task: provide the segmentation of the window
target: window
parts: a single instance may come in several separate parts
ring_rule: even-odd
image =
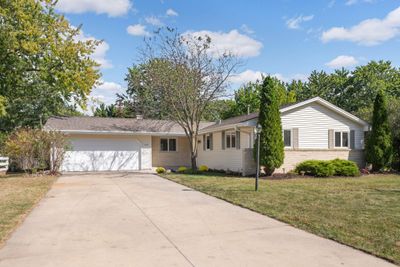
[[[291,130],[284,130],[283,134],[284,136],[284,146],[287,147],[291,147],[292,145],[291,134]]]
[[[209,150],[211,149],[211,141],[212,143],[211,139],[211,135],[206,135],[206,149]]]
[[[168,138],[170,139],[165,138],[161,138],[160,141],[160,150],[166,152],[176,151],[176,139],[174,138]]]
[[[345,147],[349,147],[349,136],[348,132],[343,132],[342,135],[342,146]]]
[[[349,147],[349,133],[347,132],[335,132],[335,147]]]
[[[227,132],[226,135],[226,148],[235,148],[236,146],[236,133],[234,132]]]
[[[176,151],[176,139],[169,139],[169,151]]]
[[[341,132],[335,132],[335,147],[341,147]]]
[[[161,151],[168,151],[168,139],[161,139],[160,143],[160,147]]]

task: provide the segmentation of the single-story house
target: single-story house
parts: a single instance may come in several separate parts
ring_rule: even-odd
[[[70,142],[70,147],[67,152],[62,167],[62,171],[129,171],[149,169],[160,166],[169,167],[190,166],[190,152],[189,143],[183,129],[176,123],[171,121],[123,118],[75,117],[50,117],[45,126],[45,130],[53,130],[65,133]],[[316,97],[302,102],[284,106],[280,108],[284,142],[285,146],[285,157],[284,164],[275,172],[287,172],[293,169],[297,163],[309,159],[328,159],[341,158],[355,161],[360,167],[364,167],[364,135],[369,129],[368,123],[320,98]],[[198,138],[198,165],[205,165],[211,168],[239,172],[245,175],[253,174],[256,168],[252,150],[255,139],[254,129],[257,125],[258,113],[251,113],[221,121],[201,123]]]

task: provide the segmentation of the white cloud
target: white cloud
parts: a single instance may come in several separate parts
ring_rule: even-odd
[[[158,18],[154,16],[149,16],[151,17],[146,17],[145,20],[148,24],[150,24],[154,26],[159,26],[159,27],[164,25],[159,18]]]
[[[185,33],[185,34],[197,37],[200,36],[208,36],[211,38],[211,42],[210,53],[216,56],[220,55],[224,53],[229,52],[239,57],[254,57],[259,55],[263,45],[262,43],[246,35],[240,33],[235,29],[227,33],[221,32],[214,32],[205,30],[201,31],[193,32],[189,32]]]
[[[260,71],[256,71],[248,69],[240,73],[236,74],[231,77],[230,77],[229,81],[234,84],[244,84],[250,82],[256,82],[257,80],[261,80],[264,75],[264,77],[268,75],[270,75],[268,73]],[[299,80],[306,81],[308,77],[307,75],[301,74],[295,74],[290,76],[286,76],[282,74],[278,73],[274,73],[276,74],[270,74],[272,76],[284,82],[290,82],[293,80]]]
[[[244,84],[250,82],[254,82],[258,80],[261,80],[262,76],[266,76],[267,74],[263,72],[259,71],[254,71],[249,69],[234,75],[229,78],[230,82],[237,84]]]
[[[94,12],[97,14],[106,14],[111,17],[114,17],[124,15],[132,8],[132,3],[128,0],[112,0],[114,1],[106,0],[59,0],[56,6],[57,10],[67,13],[74,13],[78,14],[88,12]]]
[[[350,6],[358,3],[359,2],[361,1],[357,0],[347,0],[345,4],[345,5]],[[362,0],[361,2],[369,3],[373,3],[375,1],[373,0]]]
[[[271,75],[271,76],[275,77],[280,80],[284,82],[291,82],[292,80],[296,80],[307,81],[308,77],[307,75],[298,73],[298,74],[291,75],[287,76],[280,73],[276,73]]]
[[[106,60],[106,54],[110,47],[108,43],[104,41],[98,45],[91,56],[91,58],[99,64],[101,68],[111,68],[113,67],[111,63],[107,58]],[[97,39],[91,36],[85,34],[84,32],[80,31],[79,35],[76,36],[76,39],[83,42],[91,40],[97,40]]]
[[[341,55],[326,63],[325,65],[331,68],[337,68],[354,66],[354,65],[358,64],[358,60],[355,57],[351,56],[343,55]]]
[[[121,84],[113,82],[101,81],[100,80],[101,84],[94,88],[93,89],[90,95],[91,98],[96,99],[108,105],[111,104],[115,103],[117,93],[124,93],[125,89]]]
[[[358,1],[359,0],[347,0],[345,4],[346,5],[348,6],[356,4]]]
[[[150,36],[151,34],[147,31],[146,30],[146,26],[139,24],[135,24],[137,25],[131,25],[127,27],[127,30],[128,34],[135,36]]]
[[[111,91],[118,92],[122,92],[123,88],[124,89],[122,85],[118,83],[113,82],[101,81],[100,82],[101,84],[94,89],[99,90]]]
[[[178,16],[179,14],[174,10],[170,8],[170,9],[167,10],[166,13],[167,16]]]
[[[327,42],[335,40],[344,41],[349,41],[357,43],[361,45],[371,46],[379,44],[394,38],[400,34],[400,7],[392,11],[383,19],[379,19],[375,18],[362,21],[358,24],[350,28],[338,27],[334,27],[322,33],[321,39],[323,42]]]
[[[242,31],[248,34],[253,34],[255,33],[253,29],[251,29],[248,25],[244,24],[242,24],[242,26],[240,28]]]
[[[296,17],[291,18],[286,21],[286,24],[289,29],[298,29],[300,28],[300,24],[303,22],[309,21],[313,19],[314,17],[314,15],[305,16],[301,15]]]

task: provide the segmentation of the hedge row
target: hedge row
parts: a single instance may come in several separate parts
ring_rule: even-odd
[[[320,177],[337,176],[359,176],[360,172],[358,167],[355,162],[347,160],[337,159],[333,160],[308,160],[298,164],[295,170],[297,173]]]

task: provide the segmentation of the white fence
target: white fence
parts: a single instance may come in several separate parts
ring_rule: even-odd
[[[9,164],[9,158],[7,157],[0,157],[0,172],[6,172],[8,170]]]

